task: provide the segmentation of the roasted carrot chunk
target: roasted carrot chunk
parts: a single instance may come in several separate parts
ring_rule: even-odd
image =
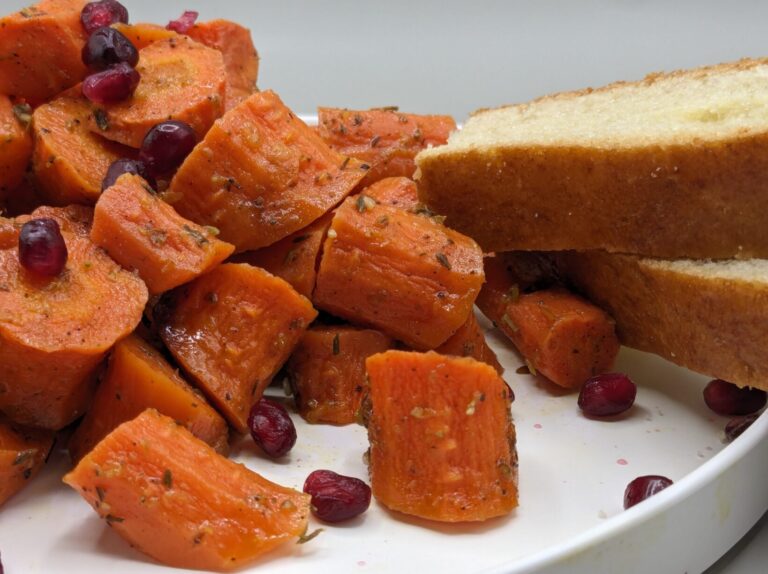
[[[332,218],[332,214],[326,214],[308,226],[267,247],[252,251],[243,252],[234,256],[231,261],[247,263],[264,269],[290,283],[296,291],[310,299],[315,285],[320,251]]]
[[[308,300],[299,294],[286,282],[261,269],[245,264],[224,264],[169,294],[160,320],[160,335],[172,354],[234,428],[246,433],[249,410],[260,397],[274,375],[286,360],[308,326],[317,314]]]
[[[54,439],[54,432],[28,428],[14,424],[0,416],[0,506],[13,495],[27,485],[42,467],[52,447]]]
[[[110,254],[116,261],[128,269],[135,270],[145,282],[151,294],[161,293],[191,280],[218,265],[232,253],[234,246],[214,238],[216,230],[200,226],[179,216],[172,207],[157,197],[141,177],[134,175],[124,175],[101,195],[95,207],[91,239]]]
[[[381,332],[368,329],[357,329],[346,326],[321,326],[310,328],[304,335],[288,362],[286,367],[297,406],[302,417],[312,423],[328,423],[342,425],[356,422],[365,386],[365,361],[367,357],[391,348],[393,341]]]
[[[105,438],[64,478],[64,482],[76,490],[115,531],[133,546],[162,563],[172,567],[222,571],[239,568],[281,544],[303,534],[307,527],[310,499],[308,495],[271,482],[242,465],[226,459],[172,419],[150,409],[132,420],[119,426]]]
[[[158,351],[134,334],[117,343],[110,355],[108,366],[86,415],[71,438],[68,445],[72,459],[77,462],[110,432],[120,424],[136,417],[148,408],[153,408],[187,427],[194,435],[208,444],[221,454],[228,453],[228,424],[206,401],[199,392],[183,380]]]
[[[226,70],[225,108],[229,110],[251,95],[255,91],[259,65],[259,59],[258,54],[253,44],[250,31],[246,28],[232,21],[220,19],[197,23],[188,31],[188,35],[193,39],[207,46],[218,50],[222,53]]]
[[[103,137],[138,149],[147,133],[157,123],[172,119],[187,122],[194,130],[198,139],[202,139],[212,124],[223,112],[224,87],[226,78],[222,54],[182,35],[155,42],[140,50],[140,59],[136,69],[142,77],[133,96],[122,102],[94,108],[89,120],[89,128]]]
[[[369,357],[366,362],[370,384],[368,433],[370,442],[369,467],[373,494],[380,503],[393,510],[429,519],[448,522],[479,521],[509,513],[517,504],[517,458],[515,446],[515,433],[510,414],[510,396],[506,384],[490,366],[469,358],[448,357],[431,352],[425,354],[399,351],[389,351]]]
[[[530,370],[534,373],[540,373],[555,383],[566,388],[579,388],[590,376],[610,370],[619,351],[619,344],[613,319],[601,309],[563,288],[555,287],[521,294],[514,274],[510,275],[502,257],[490,257],[485,260],[486,281],[477,300],[478,308],[506,334],[526,360]]]
[[[117,22],[111,25],[129,39],[139,51],[157,41],[178,37],[176,32],[156,24],[148,23],[140,23],[130,24]]]
[[[92,394],[95,371],[107,352],[116,342],[130,333],[140,321],[148,296],[145,285],[137,276],[124,270],[88,239],[92,210],[79,205],[65,208],[41,207],[31,214],[16,219],[17,226],[37,217],[51,217],[59,223],[69,254],[66,269],[54,279],[44,279],[30,274],[19,264],[18,243],[0,251],[0,394],[0,410],[16,423],[58,430],[83,414]]]
[[[7,96],[0,95],[0,201],[6,199],[11,191],[18,187],[22,182],[32,154],[32,139],[28,126],[31,119],[31,110],[21,105],[15,106]]]
[[[499,362],[494,352],[488,345],[484,334],[476,318],[474,313],[471,312],[464,324],[446,341],[434,350],[439,354],[470,357],[490,365],[501,375],[504,370],[502,366]]]
[[[171,182],[169,199],[180,214],[200,224],[213,225],[221,230],[221,238],[235,245],[238,251],[257,249],[274,243],[294,232],[305,227],[335,206],[356,186],[364,174],[358,163],[334,152],[305,124],[291,112],[273,92],[266,91],[254,94],[230,111],[212,127],[205,138],[186,159]]]
[[[320,107],[318,111],[318,130],[321,137],[335,150],[344,155],[356,158],[371,166],[362,184],[367,186],[385,177],[403,176],[411,178],[414,174],[415,168],[414,159],[418,152],[430,146],[445,144],[450,133],[456,129],[455,121],[449,116],[405,114],[393,108],[374,109],[362,111]]]
[[[0,93],[24,99],[34,105],[39,104],[82,80],[87,70],[81,60],[81,51],[85,42],[85,33],[80,22],[80,13],[87,0],[44,0],[0,19]]]
[[[388,177],[378,181],[367,187],[363,190],[363,194],[373,199],[380,204],[396,207],[403,209],[412,210],[418,209],[420,205],[418,198],[417,187],[414,181],[406,177]]]
[[[379,205],[365,195],[348,199],[337,209],[323,249],[313,300],[317,306],[352,322],[371,325],[419,350],[433,349],[443,343],[467,320],[483,281],[482,253],[474,241],[426,217],[387,205]]]
[[[76,203],[93,205],[100,195],[102,181],[110,164],[118,158],[135,155],[133,150],[106,140],[90,132],[87,126],[90,114],[90,104],[75,87],[50,102],[37,108],[33,115],[34,147],[33,164],[36,180],[46,201],[54,205],[65,205]]]

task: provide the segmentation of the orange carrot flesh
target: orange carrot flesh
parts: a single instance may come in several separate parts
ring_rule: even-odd
[[[255,91],[259,65],[259,56],[253,44],[250,31],[237,23],[227,20],[218,19],[195,24],[188,32],[189,36],[196,41],[221,52],[224,59],[227,80],[225,94],[225,110],[231,109],[248,97]]]
[[[331,223],[332,214],[328,213],[308,226],[269,246],[256,250],[239,253],[232,258],[232,262],[241,262],[260,267],[285,280],[293,286],[296,291],[310,299],[315,285],[320,251]]]
[[[36,179],[46,203],[54,205],[67,205],[71,203],[94,204],[100,195],[102,181],[110,164],[119,158],[135,156],[135,151],[104,139],[90,132],[87,126],[91,112],[89,103],[80,93],[77,87],[36,109],[33,115],[34,148],[33,157],[33,168]]]
[[[144,283],[133,274],[124,270],[88,239],[92,211],[87,207],[71,206],[66,208],[40,208],[31,214],[16,219],[17,226],[37,217],[51,217],[59,223],[69,254],[65,270],[53,279],[42,279],[27,272],[19,263],[17,244],[0,251],[0,331],[0,410],[17,423],[58,430],[82,414],[91,397],[96,368],[114,343],[129,334],[139,322],[148,297]]]
[[[381,332],[368,329],[357,329],[345,326],[311,327],[304,335],[288,361],[286,369],[300,415],[309,422],[343,425],[356,422],[365,384],[365,361],[367,357],[391,348],[393,341]]]
[[[318,130],[320,135],[330,146],[341,154],[357,158],[371,166],[362,185],[369,185],[385,177],[405,176],[409,178],[414,175],[415,167],[414,159],[418,152],[427,147],[445,144],[450,133],[456,129],[455,121],[449,116],[405,114],[393,109],[376,109],[361,111],[322,107],[318,109]]]
[[[179,216],[172,207],[160,199],[141,177],[127,174],[119,177],[115,184],[103,192],[95,207],[93,225],[90,236],[92,241],[104,249],[125,268],[136,271],[145,282],[151,294],[158,294],[187,282],[217,266],[233,252],[234,246],[216,239],[214,230],[200,226]]]
[[[6,501],[30,482],[43,466],[53,444],[54,438],[54,432],[22,427],[14,424],[0,417],[0,507]]]
[[[238,251],[257,249],[274,243],[313,222],[340,202],[358,183],[364,174],[358,163],[334,152],[305,124],[291,112],[273,92],[265,91],[253,95],[231,110],[213,126],[204,139],[186,159],[171,182],[169,200],[181,215],[199,223],[214,226],[221,230],[221,238],[235,245]]]
[[[482,252],[474,241],[428,218],[394,207],[376,204],[373,200],[363,195],[348,199],[337,209],[323,249],[313,300],[317,306],[354,323],[370,325],[418,350],[432,349],[443,343],[467,320],[483,281]]]
[[[470,313],[465,323],[446,341],[434,350],[439,354],[460,356],[465,357],[471,357],[492,366],[501,376],[504,370],[496,355],[487,343],[484,333],[477,320],[474,313]]]
[[[89,118],[89,129],[106,138],[138,149],[148,131],[156,124],[171,119],[187,122],[194,130],[198,139],[202,139],[215,120],[223,113],[225,78],[224,62],[221,53],[194,41],[184,35],[154,42],[141,50],[139,62],[136,69],[142,77],[133,96],[122,102],[101,106],[93,106],[93,112]]]
[[[247,418],[251,407],[260,397],[274,375],[286,360],[308,326],[317,314],[308,300],[299,294],[286,282],[261,269],[245,264],[224,264],[173,292],[169,299],[160,331],[163,341],[180,364],[234,428],[243,433],[247,431]]]
[[[514,429],[510,416],[510,398],[506,384],[490,366],[472,359],[442,356],[433,352],[423,353],[389,351],[369,357],[366,362],[370,385],[370,416],[368,427],[370,446],[369,464],[373,494],[380,503],[393,510],[429,519],[450,522],[484,520],[509,513],[517,506],[517,460]]]
[[[364,189],[362,193],[367,196],[382,204],[409,210],[416,210],[420,205],[416,183],[412,180],[406,177],[388,177],[378,181]]]
[[[563,288],[553,288],[520,294],[513,277],[509,276],[502,258],[495,257],[485,259],[486,281],[477,300],[478,308],[505,333],[525,358],[532,371],[540,373],[555,383],[566,388],[579,388],[589,377],[611,370],[620,347],[612,318],[599,308]]]
[[[120,424],[136,417],[148,408],[152,408],[182,424],[194,435],[208,444],[221,454],[228,453],[228,424],[205,400],[200,394],[181,378],[160,353],[136,335],[131,335],[116,344],[110,356],[108,367],[100,383],[88,412],[70,439],[68,446],[73,461],[77,462],[110,432]]]
[[[151,409],[119,426],[105,438],[64,478],[64,482],[74,488],[115,531],[133,546],[164,564],[172,567],[222,571],[239,568],[281,544],[303,534],[307,527],[310,496],[271,482],[242,465],[224,458],[173,420]]]
[[[130,24],[118,22],[111,25],[111,27],[116,29],[127,38],[139,51],[155,42],[172,38],[179,37],[176,32],[155,24],[149,23],[140,23]]]
[[[80,20],[80,13],[87,0],[43,0],[34,5],[0,18],[0,93],[27,100],[30,104],[37,105],[81,81],[87,73],[81,58],[81,51],[86,39]]]
[[[32,140],[30,132],[24,121],[28,119],[26,111],[19,107],[14,108],[12,101],[6,96],[0,94],[0,202],[8,197],[9,193],[21,184],[32,154]]]

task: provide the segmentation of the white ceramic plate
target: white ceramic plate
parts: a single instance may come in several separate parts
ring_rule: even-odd
[[[480,573],[567,572],[571,574],[620,571],[627,573],[702,571],[733,545],[766,510],[768,495],[762,482],[768,465],[768,418],[762,416],[742,437],[724,449],[722,430],[727,419],[713,415],[700,398],[705,379],[650,355],[623,348],[616,369],[630,374],[639,386],[637,402],[626,417],[608,422],[589,420],[578,413],[575,394],[564,394],[544,380],[514,373],[523,362],[495,329],[488,333],[517,397],[512,407],[519,438],[521,505],[511,516],[477,525],[441,525],[391,513],[374,502],[366,515],[342,526],[327,526],[320,536],[304,546],[288,544],[251,567],[293,574],[328,572],[405,572]],[[109,529],[76,493],[59,482],[69,463],[64,452],[57,452],[39,478],[7,504],[0,516],[0,549],[8,574],[100,574],[111,571],[129,574],[147,574],[176,571],[159,565],[131,548]],[[297,415],[299,442],[284,462],[272,462],[258,456],[247,439],[235,446],[234,457],[271,480],[300,489],[310,470],[324,468],[364,478],[367,474],[361,457],[367,446],[366,432],[359,426],[338,427],[304,424]],[[626,512],[621,509],[624,487],[632,478],[645,474],[663,474],[677,483],[650,500]]]

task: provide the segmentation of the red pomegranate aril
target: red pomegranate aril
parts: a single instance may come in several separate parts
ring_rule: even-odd
[[[709,382],[703,392],[705,402],[710,409],[718,414],[727,416],[748,415],[756,412],[766,405],[766,391],[749,387],[740,388],[734,384],[720,379],[716,379]]]
[[[140,80],[140,74],[127,63],[119,63],[101,72],[97,72],[86,77],[82,84],[82,94],[91,101],[98,104],[105,104],[116,103],[128,99],[134,92]]]
[[[732,418],[726,425],[724,430],[726,441],[731,442],[737,438],[751,426],[760,415],[755,414]]]
[[[64,270],[68,256],[68,251],[57,221],[51,218],[39,218],[28,221],[22,226],[19,238],[19,258],[21,266],[30,272],[41,276],[50,277],[58,276]]]
[[[591,378],[582,386],[578,399],[578,405],[583,412],[590,416],[610,416],[619,414],[629,409],[634,403],[636,395],[636,386],[627,375],[620,373],[605,373]]]
[[[265,454],[272,458],[278,458],[288,453],[295,444],[297,436],[294,424],[289,414],[283,405],[271,400],[263,398],[252,406],[247,422],[252,437],[255,442]]]
[[[152,188],[156,187],[156,182],[148,175],[145,165],[140,161],[126,158],[122,158],[115,161],[110,165],[102,182],[101,190],[103,191],[112,186],[121,175],[127,173],[142,176]]]
[[[101,28],[118,22],[127,23],[129,19],[127,9],[119,2],[115,0],[101,0],[94,2],[90,2],[83,7],[80,18],[85,31],[89,34]]]
[[[314,515],[325,522],[334,523],[348,520],[365,512],[370,505],[371,495],[371,488],[364,482],[357,478],[341,475],[329,470],[315,470],[308,476],[303,487],[303,491],[311,495],[311,507]]]
[[[192,150],[197,142],[195,133],[190,125],[182,121],[170,120],[156,125],[151,128],[143,140],[139,154],[139,158],[146,166],[151,176],[157,177],[169,174],[178,167]]]
[[[167,25],[166,28],[181,34],[185,34],[194,26],[199,14],[195,11],[184,11],[182,15],[178,19],[170,21]]]
[[[124,62],[135,68],[139,60],[139,52],[129,39],[116,29],[109,27],[105,27],[97,30],[91,34],[83,47],[81,54],[83,63],[92,71],[98,71],[106,69],[112,65]]]
[[[652,496],[665,489],[673,484],[672,480],[663,476],[657,475],[648,475],[638,477],[631,481],[625,489],[624,498],[624,508],[627,509]]]

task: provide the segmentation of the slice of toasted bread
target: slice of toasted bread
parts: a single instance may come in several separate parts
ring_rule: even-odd
[[[447,216],[447,224],[475,238],[487,251],[524,250],[596,249],[671,258],[768,257],[768,227],[763,216],[768,210],[768,58],[650,76],[637,83],[618,82],[602,88],[553,95],[524,104],[476,112],[459,132],[453,133],[447,145],[423,151],[416,159],[420,197],[431,209]]]

